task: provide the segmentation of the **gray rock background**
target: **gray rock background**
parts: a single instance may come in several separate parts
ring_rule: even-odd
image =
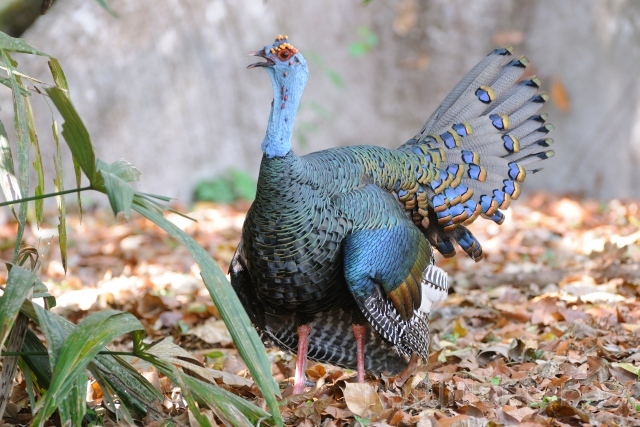
[[[374,0],[365,7],[359,1],[169,0],[113,0],[108,3],[121,16],[115,19],[91,0],[58,0],[48,14],[42,17],[22,36],[32,45],[58,58],[67,74],[72,97],[91,134],[100,158],[109,162],[125,157],[142,171],[141,190],[189,200],[196,181],[220,175],[233,166],[257,176],[261,153],[260,149],[271,101],[271,87],[264,71],[244,69],[252,60],[245,53],[270,43],[276,34],[287,34],[310,62],[310,77],[297,120],[294,149],[300,154],[340,145],[371,144],[395,147],[412,137],[460,77],[495,46],[511,43],[517,54],[526,54],[547,88],[556,83],[546,110],[555,126],[556,157],[544,163],[545,171],[529,178],[525,190],[545,190],[560,193],[575,193],[603,199],[640,196],[640,121],[638,71],[640,64],[640,2],[625,0],[510,1],[506,0]],[[49,146],[50,112],[44,100],[35,101],[42,146]],[[47,76],[45,61],[18,58],[23,69],[34,76]],[[368,33],[377,35],[377,45],[360,56],[349,52],[349,47],[366,40]],[[4,124],[11,107],[8,94],[0,99]],[[52,151],[45,148],[45,159],[51,159]]]

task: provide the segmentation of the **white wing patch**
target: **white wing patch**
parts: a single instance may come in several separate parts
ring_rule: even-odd
[[[422,302],[419,310],[425,313],[429,313],[434,302],[445,300],[448,294],[448,290],[449,286],[448,281],[448,275],[446,272],[435,265],[429,264],[423,273],[421,284],[422,290]]]

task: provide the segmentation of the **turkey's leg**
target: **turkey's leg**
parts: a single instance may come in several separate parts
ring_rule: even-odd
[[[298,341],[298,345],[295,375],[293,394],[302,394],[305,386],[307,354],[309,345],[309,337],[311,329],[310,324],[304,324],[297,327]]]
[[[365,339],[366,335],[366,326],[357,324],[352,324],[352,328],[356,342],[357,369],[358,375],[358,383],[364,383],[364,377],[365,373],[364,364]]]

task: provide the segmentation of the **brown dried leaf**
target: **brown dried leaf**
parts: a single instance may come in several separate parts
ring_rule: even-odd
[[[488,347],[483,350],[479,353],[477,357],[478,363],[482,366],[486,366],[490,362],[500,357],[509,358],[509,346],[505,344],[497,344]]]
[[[622,363],[614,362],[610,365],[615,368],[621,368],[631,373],[637,375],[635,376],[640,377],[640,366],[636,366],[630,363]]]
[[[317,381],[319,379],[323,377],[327,374],[327,372],[325,368],[322,364],[316,364],[310,368],[306,369],[306,375]]]
[[[329,406],[324,409],[324,413],[328,414],[336,420],[342,420],[353,417],[353,412],[349,410],[342,409],[335,406]]]
[[[555,418],[562,419],[566,418],[575,417],[586,423],[590,421],[590,417],[588,413],[573,406],[564,400],[560,399],[549,403],[545,408],[545,413],[549,416]]]
[[[531,319],[531,323],[536,324],[550,325],[555,323],[559,320],[554,314],[558,312],[557,307],[557,298],[548,296],[539,299],[532,305],[534,309]]]
[[[346,383],[345,387],[343,391],[345,401],[350,411],[359,416],[363,417],[367,414],[379,414],[383,409],[382,404],[379,396],[373,387],[366,383]]]
[[[231,344],[233,342],[229,332],[223,321],[213,318],[209,318],[205,323],[189,330],[186,335],[194,335],[209,344],[217,344],[224,346]]]
[[[409,419],[409,415],[405,413],[401,410],[397,409],[388,417],[386,421],[389,425],[394,426],[396,426],[405,421],[405,419]]]
[[[456,412],[476,418],[482,418],[484,415],[482,411],[480,409],[473,405],[466,405],[459,407],[456,411]]]
[[[515,409],[507,411],[506,411],[510,416],[514,418],[519,422],[521,422],[524,418],[529,416],[536,412],[536,411],[531,408],[527,407],[522,407]]]
[[[469,415],[458,415],[453,417],[442,418],[438,420],[439,427],[463,427],[468,425]]]

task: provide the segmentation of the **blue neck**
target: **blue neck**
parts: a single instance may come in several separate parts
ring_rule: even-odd
[[[291,138],[294,120],[297,112],[300,100],[306,81],[306,77],[301,79],[291,75],[287,77],[275,78],[275,74],[280,71],[273,71],[269,73],[271,78],[273,89],[273,99],[266,134],[261,146],[262,150],[268,158],[285,156],[291,150],[292,146]]]

